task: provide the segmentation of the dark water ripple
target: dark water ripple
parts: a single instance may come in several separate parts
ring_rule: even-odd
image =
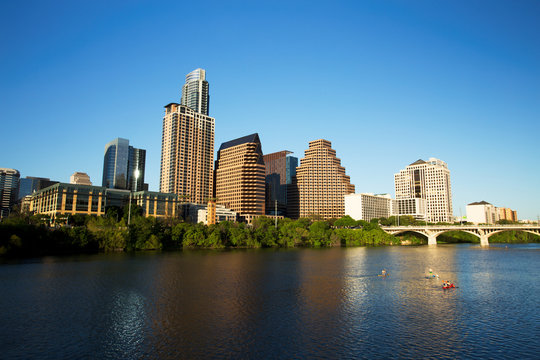
[[[0,265],[0,359],[221,359],[240,358],[291,359],[308,358],[331,359],[505,359],[509,358],[536,359],[540,351],[540,286],[537,280],[540,269],[540,246],[533,245],[492,246],[488,249],[467,245],[454,246],[366,248],[313,250],[153,253],[132,255],[122,254],[41,259],[37,261]],[[454,281],[459,288],[442,291],[440,280],[423,278],[430,266],[445,279]],[[376,275],[385,267],[391,274],[386,279]]]

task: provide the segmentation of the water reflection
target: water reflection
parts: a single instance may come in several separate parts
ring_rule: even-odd
[[[538,326],[540,319],[537,301],[540,291],[536,276],[540,271],[540,249],[537,245],[501,247],[492,246],[487,250],[471,245],[439,245],[435,247],[393,247],[383,248],[264,250],[227,251],[223,252],[203,251],[46,259],[40,263],[0,266],[0,309],[0,346],[3,358],[125,358],[331,358],[457,358],[478,356],[484,358],[533,358],[539,351]],[[442,291],[440,279],[425,279],[425,272],[429,268],[457,284],[457,289]],[[387,278],[376,276],[386,267],[391,273]]]

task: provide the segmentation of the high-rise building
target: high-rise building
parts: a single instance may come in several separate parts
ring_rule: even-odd
[[[0,219],[9,216],[12,206],[16,203],[18,199],[20,174],[18,170],[7,168],[0,168]]]
[[[20,200],[26,196],[30,195],[35,192],[55,184],[59,181],[52,181],[48,178],[34,177],[30,177],[29,176],[20,179],[19,186],[19,192],[18,199]]]
[[[105,147],[103,174],[102,186],[108,188],[121,189],[133,191],[140,191],[144,189],[145,162],[146,150],[135,148],[129,145],[129,140],[121,138],[118,138],[108,143]]]
[[[518,220],[517,213],[518,212],[509,208],[499,208],[501,207],[497,208],[498,216],[499,220],[505,220],[517,222]]]
[[[179,194],[182,201],[202,204],[207,203],[212,196],[213,182],[214,140],[215,119],[195,111],[190,107],[176,103],[171,103],[165,106],[165,114],[163,120],[162,145],[160,177],[160,192]]]
[[[215,190],[216,201],[227,208],[244,215],[265,215],[265,167],[260,139],[257,132],[222,144],[218,152],[215,168],[215,177],[216,181]]]
[[[390,194],[382,194],[362,193],[360,194],[349,194],[345,195],[345,215],[348,215],[355,220],[371,221],[372,219],[387,218],[391,215],[392,201]]]
[[[292,183],[292,179],[296,174],[296,168],[298,165],[298,158],[288,155],[292,153],[288,151],[282,151],[264,155],[265,168],[266,194],[266,215],[276,215],[276,206],[277,208],[277,215],[288,216],[287,211],[287,196],[288,188]]]
[[[92,183],[88,174],[81,172],[76,172],[70,176],[70,183],[73,184],[88,185],[92,185]]]
[[[331,141],[320,139],[309,142],[309,147],[305,152],[305,156],[300,161],[300,165],[296,170],[296,174],[299,197],[299,217],[318,217],[323,219],[338,218],[343,217],[345,213],[344,196],[348,194],[354,193],[355,189],[354,185],[350,183],[350,177],[346,175],[345,169],[341,164],[341,160],[336,157],[336,152],[331,146]]]
[[[180,104],[189,107],[196,112],[201,114],[208,115],[209,113],[209,85],[206,79],[206,74],[205,70],[199,68],[186,75],[185,83],[182,88],[182,92]]]
[[[466,206],[467,222],[478,224],[495,224],[498,220],[498,215],[497,208],[493,205],[485,201],[471,203]]]
[[[445,162],[431,157],[427,162],[421,159],[407,166],[405,169],[394,175],[395,181],[396,200],[404,199],[419,198],[426,200],[426,212],[427,220],[431,222],[453,222],[451,186],[450,179],[450,172]]]

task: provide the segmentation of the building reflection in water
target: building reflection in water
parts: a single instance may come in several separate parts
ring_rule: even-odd
[[[300,251],[285,251],[277,257],[274,250],[242,250],[226,252],[204,251],[186,252],[182,254],[172,254],[163,262],[153,285],[156,302],[153,315],[151,345],[159,358],[193,358],[218,354],[226,349],[228,357],[255,356],[259,353],[265,351],[265,347],[275,347],[275,343],[270,340],[273,336],[285,338],[291,338],[297,324],[293,318],[280,316],[284,312],[298,307],[298,271]],[[259,329],[271,329],[272,333],[266,334]]]

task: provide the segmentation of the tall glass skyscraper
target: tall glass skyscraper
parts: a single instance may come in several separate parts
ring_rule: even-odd
[[[12,206],[16,203],[18,195],[20,174],[18,170],[6,168],[0,168],[0,219],[8,216],[11,210]]]
[[[200,68],[199,68],[186,75],[186,81],[182,88],[182,92],[180,104],[190,107],[194,111],[205,115],[209,115],[209,85],[205,78],[205,70]]]
[[[276,212],[276,200],[277,202],[277,215],[283,215],[288,216],[286,211],[288,202],[287,197],[289,187],[292,183],[292,179],[296,174],[296,168],[298,165],[298,158],[288,155],[292,152],[286,151],[282,151],[264,155],[264,159],[266,170],[265,174],[266,188],[266,215],[274,215]]]
[[[143,190],[144,184],[145,162],[146,150],[135,148],[129,145],[129,139],[118,138],[106,144],[105,149],[102,186],[109,188],[122,189],[134,191],[139,191]]]

